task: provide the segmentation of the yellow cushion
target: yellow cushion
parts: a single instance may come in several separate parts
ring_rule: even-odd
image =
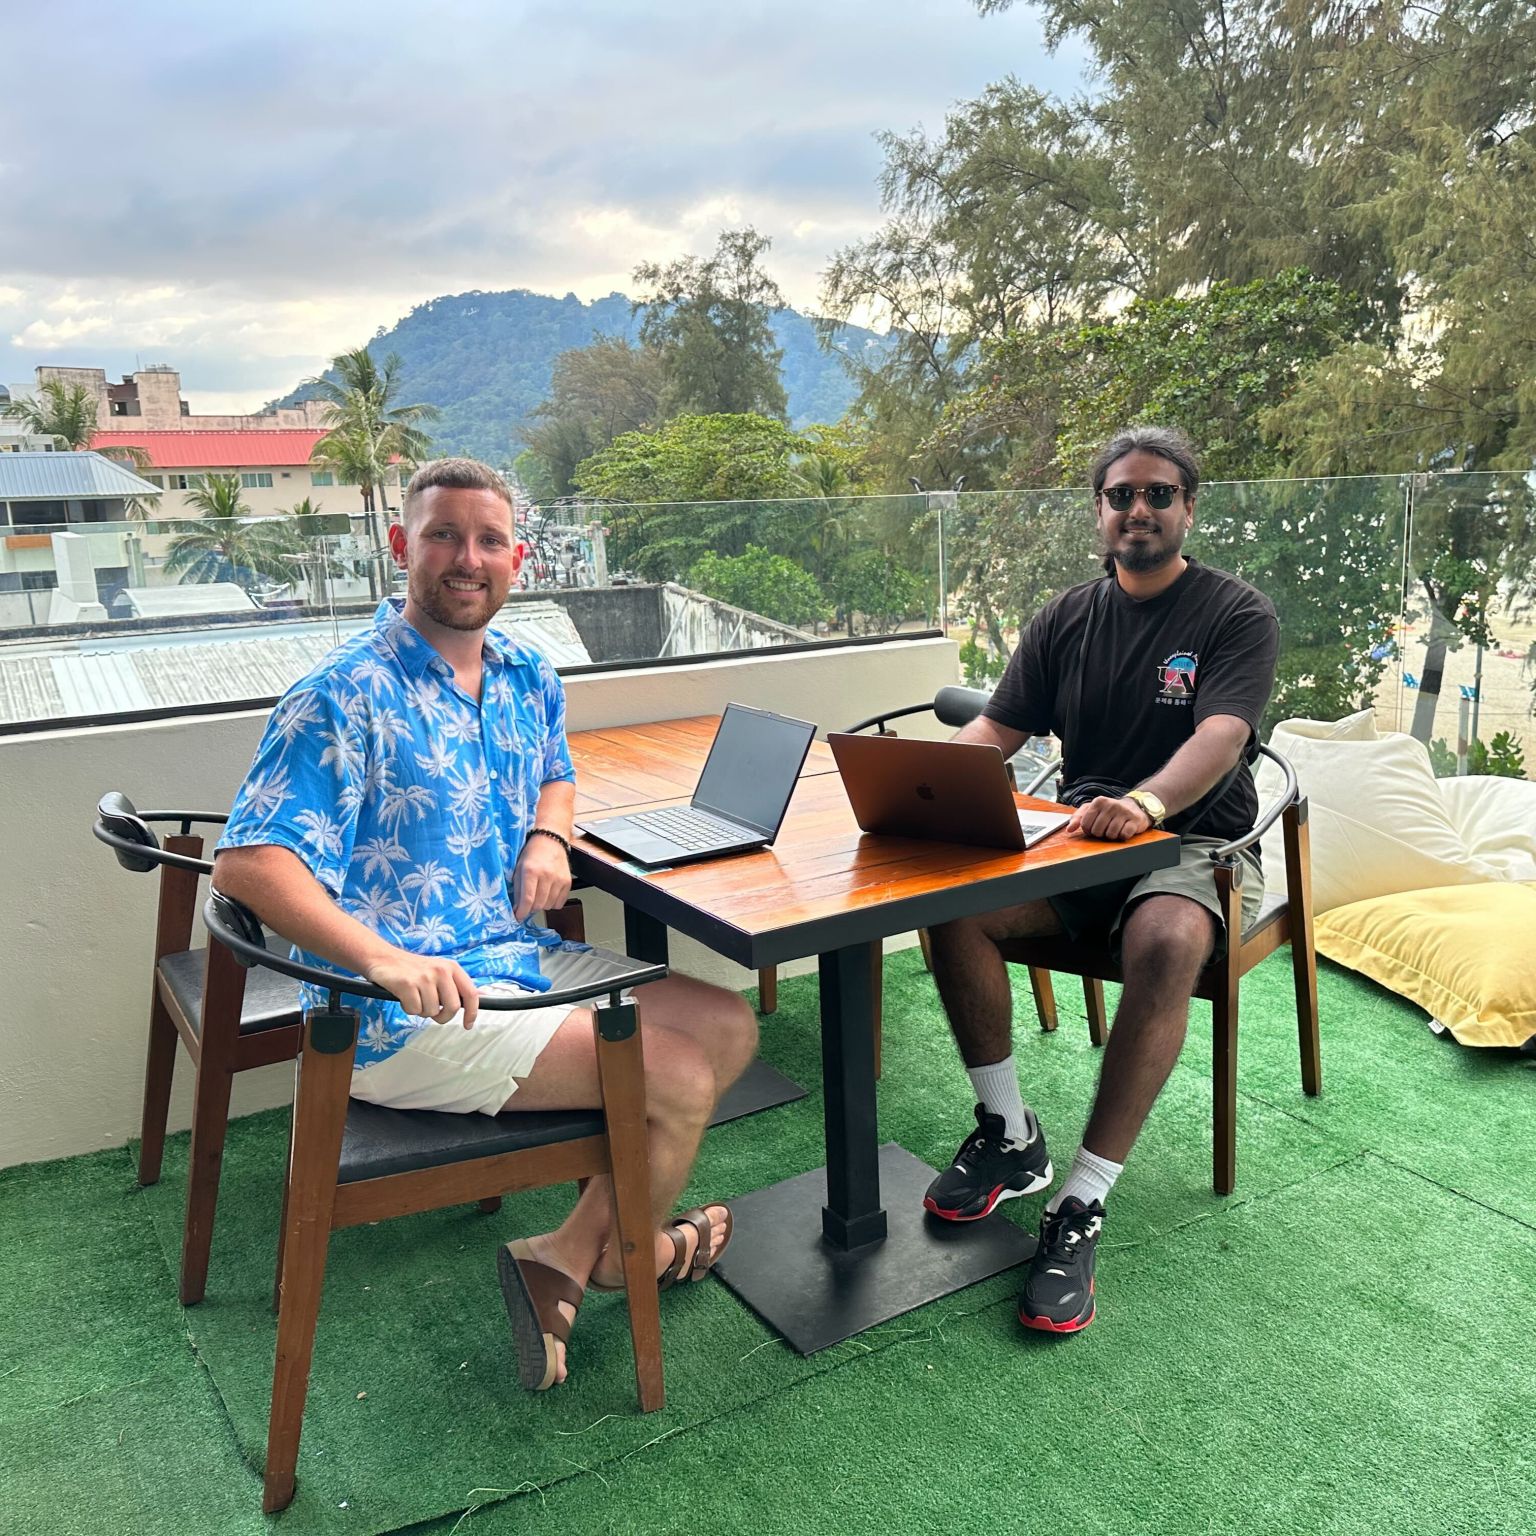
[[[1480,884],[1417,890],[1358,901],[1315,916],[1317,951],[1362,973],[1419,1005],[1448,1027],[1462,1045],[1519,1046],[1536,1035],[1536,883],[1486,882]]]

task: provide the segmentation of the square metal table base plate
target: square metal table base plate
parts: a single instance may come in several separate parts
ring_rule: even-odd
[[[731,1200],[735,1235],[714,1271],[748,1306],[805,1356],[1031,1258],[1037,1239],[997,1215],[972,1223],[947,1223],[927,1215],[920,1202],[936,1171],[894,1142],[879,1148],[881,1199],[889,1220],[886,1239],[850,1252],[838,1252],[823,1239],[821,1214],[826,1198],[825,1169],[818,1169]]]
[[[710,1122],[713,1126],[798,1100],[806,1096],[807,1090],[760,1058],[753,1061],[722,1098]]]

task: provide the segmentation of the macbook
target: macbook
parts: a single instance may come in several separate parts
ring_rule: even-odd
[[[1072,814],[1017,807],[1000,749],[990,744],[924,740],[886,735],[831,733],[827,737],[860,828],[871,833],[1023,851],[1066,824]]]
[[[811,723],[733,703],[725,710],[689,806],[645,811],[578,823],[577,830],[645,867],[675,865],[771,845],[778,832],[817,727]]]

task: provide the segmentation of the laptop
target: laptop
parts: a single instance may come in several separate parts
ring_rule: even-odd
[[[831,733],[827,737],[860,828],[865,832],[1024,851],[1069,822],[1071,813],[1017,807],[1000,748],[989,744],[923,740],[886,735]]]
[[[645,867],[669,866],[765,847],[776,838],[816,729],[812,723],[733,703],[726,707],[689,806],[650,810],[578,823],[577,830]]]

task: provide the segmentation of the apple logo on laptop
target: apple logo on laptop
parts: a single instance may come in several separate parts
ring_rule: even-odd
[[[916,792],[919,797],[927,801],[932,801],[936,798],[933,790],[927,783],[920,783],[916,788]]]

